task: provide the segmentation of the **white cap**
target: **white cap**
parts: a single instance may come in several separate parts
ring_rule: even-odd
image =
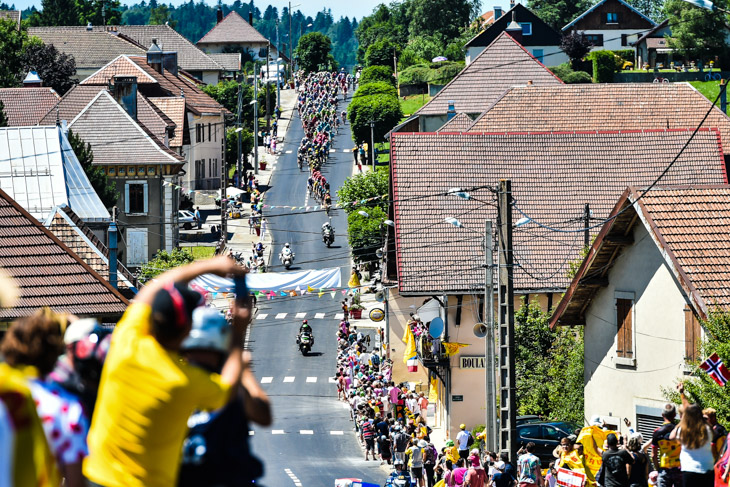
[[[64,334],[64,343],[68,345],[72,344],[90,335],[98,324],[97,320],[93,318],[88,318],[75,321],[69,324]]]

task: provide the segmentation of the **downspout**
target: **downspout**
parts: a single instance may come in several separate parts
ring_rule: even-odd
[[[451,365],[450,363],[451,359],[449,356],[446,373],[445,396],[445,411],[446,415],[445,428],[446,437],[449,438],[450,432],[451,400]],[[448,342],[449,338],[448,331],[448,315],[449,297],[446,295],[443,296],[444,322],[444,342]]]

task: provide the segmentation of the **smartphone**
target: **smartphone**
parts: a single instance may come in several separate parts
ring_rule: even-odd
[[[247,285],[245,276],[238,276],[234,278],[234,286],[236,298],[236,303],[240,306],[250,306],[250,294],[249,289]]]

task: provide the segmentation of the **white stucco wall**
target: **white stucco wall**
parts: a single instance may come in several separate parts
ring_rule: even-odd
[[[686,301],[670,270],[665,264],[659,250],[643,225],[639,222],[634,229],[634,244],[626,248],[618,258],[609,274],[609,285],[599,290],[586,312],[584,377],[585,381],[585,415],[589,418],[593,415],[620,417],[617,422],[624,434],[628,429],[621,420],[627,417],[635,428],[637,406],[662,408],[665,403],[661,388],[673,387],[677,379],[683,376],[684,350],[684,309]],[[621,366],[616,363],[617,332],[615,302],[616,292],[634,293],[634,350],[635,366]]]
[[[644,29],[617,29],[615,30],[608,29],[604,30],[586,30],[583,34],[590,35],[603,35],[603,46],[595,46],[590,50],[630,50],[634,48],[630,44],[635,41],[642,35],[647,31]],[[623,46],[621,44],[621,40],[622,34],[627,34],[627,45]]]
[[[203,114],[199,116],[188,112],[188,125],[190,140],[190,145],[183,147],[182,154],[186,159],[184,181],[184,187],[194,189],[196,179],[203,179],[203,186],[197,189],[217,189],[220,178],[221,165],[224,161],[222,139],[224,131],[223,125],[224,121],[222,114]],[[196,142],[196,124],[205,124],[205,137],[204,142]],[[196,171],[196,164],[197,160],[205,160],[205,178],[200,178]],[[217,170],[211,174],[210,167],[211,160],[214,164],[217,159]],[[208,137],[208,124],[211,124],[211,138]]]
[[[569,61],[568,56],[557,46],[524,46],[527,51],[535,57],[535,50],[543,49],[543,59],[541,60],[538,58],[545,66],[556,66]],[[477,47],[471,47],[467,48],[466,57],[466,65],[470,64],[472,60],[476,58],[486,47],[482,46]]]

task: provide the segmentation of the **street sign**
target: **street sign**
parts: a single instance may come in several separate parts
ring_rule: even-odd
[[[452,402],[463,402],[463,395],[452,395],[451,398],[452,398]]]
[[[372,321],[377,322],[379,322],[383,320],[385,316],[384,310],[380,308],[373,308],[369,313],[369,317]]]
[[[485,356],[460,356],[460,369],[485,369]]]

